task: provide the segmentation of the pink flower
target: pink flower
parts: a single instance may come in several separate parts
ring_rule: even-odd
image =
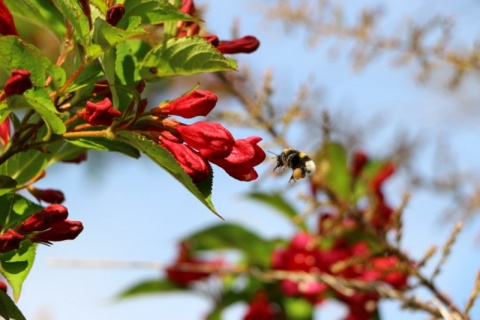
[[[260,43],[256,37],[248,35],[234,40],[228,41],[220,41],[217,47],[216,47],[221,53],[225,54],[246,53],[250,53],[255,51],[259,47]]]
[[[264,160],[266,156],[265,153],[257,144],[262,139],[259,137],[247,137],[249,138],[236,140],[231,152],[226,158],[208,158],[208,160],[224,169],[229,175],[238,180],[243,181],[250,181],[256,179],[258,175],[254,168]]]
[[[209,159],[212,158],[222,158],[228,156],[231,152],[234,145],[235,141],[231,133],[219,123],[200,121],[190,125],[178,124],[175,129],[186,143],[191,147],[199,151],[202,156]]]
[[[93,102],[87,101],[86,108],[80,111],[79,115],[92,126],[110,126],[115,118],[121,116],[121,112],[113,108],[112,104],[109,98],[105,98],[104,100],[95,103]]]
[[[23,237],[24,236],[12,229],[8,229],[6,232],[1,235],[0,236],[0,253],[5,253],[16,249],[19,247],[20,243],[23,239]]]
[[[198,116],[206,116],[216,105],[218,98],[215,94],[209,91],[194,90],[166,104],[151,110],[152,114],[160,117],[170,115],[180,116],[184,118],[192,118]]]
[[[0,143],[3,149],[7,145],[10,140],[10,118],[8,117],[1,123],[0,124]]]
[[[30,77],[31,73],[27,70],[17,69],[12,71],[10,78],[7,81],[3,89],[6,97],[14,95],[20,95],[24,93],[24,92],[32,87],[32,83]]]
[[[205,179],[209,176],[210,172],[210,168],[206,160],[196,151],[192,149],[183,143],[173,142],[170,140],[162,137],[158,140],[160,144],[172,154],[180,165],[191,178],[195,182],[199,182]]]
[[[13,17],[7,6],[5,5],[4,0],[0,0],[0,34],[6,36],[10,35],[19,36],[19,35],[15,26],[14,22]]]
[[[181,11],[190,15],[193,16],[196,10],[195,5],[193,1],[194,0],[182,0],[182,5],[180,9]]]
[[[367,281],[383,281],[389,284],[393,287],[397,289],[401,289],[407,287],[407,274],[399,270],[399,260],[397,256],[387,256],[385,257],[375,257],[371,259],[372,268],[364,272],[361,279]]]

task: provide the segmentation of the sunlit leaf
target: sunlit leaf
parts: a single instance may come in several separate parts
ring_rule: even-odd
[[[187,75],[210,72],[223,71],[228,71],[236,69],[236,65],[235,61],[225,57],[213,46],[207,41],[200,37],[182,37],[180,38],[173,38],[159,45],[151,50],[146,56],[140,67],[140,73],[144,79],[152,80],[170,76]]]

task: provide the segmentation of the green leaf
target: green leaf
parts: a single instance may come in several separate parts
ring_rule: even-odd
[[[0,316],[1,316],[5,319],[26,320],[26,319],[23,315],[20,310],[12,299],[2,290],[0,290]]]
[[[148,280],[138,283],[127,289],[121,293],[116,298],[121,299],[129,298],[141,295],[152,294],[167,293],[179,291],[185,291],[185,288],[179,286],[172,282],[167,279],[156,279],[152,280]]]
[[[103,52],[133,37],[141,35],[146,33],[143,29],[135,26],[133,26],[131,30],[125,30],[112,26],[105,21],[101,19],[97,19],[94,24],[93,42],[101,47]]]
[[[182,184],[196,197],[215,214],[221,218],[216,211],[211,200],[212,178],[207,179],[201,183],[195,184],[190,177],[185,172],[170,153],[164,148],[143,136],[129,131],[119,131],[114,139],[127,143],[145,154],[156,163],[163,168]]]
[[[16,180],[11,178],[11,177],[3,175],[0,175],[0,196],[9,192],[15,188],[17,184]]]
[[[95,83],[104,76],[103,73],[102,68],[100,64],[95,62],[87,65],[82,71],[68,87],[66,92],[75,92],[75,96],[73,100],[85,100],[85,98],[89,96],[94,87]],[[78,91],[85,88],[88,87],[85,94],[79,94]]]
[[[230,249],[239,250],[243,253],[245,257],[250,263],[265,267],[269,266],[273,246],[271,242],[264,239],[252,231],[236,224],[220,224],[199,231],[187,237],[186,239],[191,245],[192,250],[196,251],[209,250]]]
[[[36,47],[25,42],[18,37],[10,36],[3,37],[0,37],[0,66],[9,74],[16,69],[23,69],[31,72],[31,81],[34,86],[44,87],[47,74],[51,76],[56,89],[65,83],[66,76],[64,70],[61,68],[52,64],[50,60],[41,53]]]
[[[90,30],[89,19],[84,13],[81,6],[77,0],[53,0],[54,4],[59,10],[67,19],[73,27],[75,33],[75,37],[82,45],[85,49],[87,47]]]
[[[142,24],[158,24],[171,21],[199,21],[199,20],[188,15],[166,1],[150,0],[126,0],[124,4],[125,10],[125,14],[122,19],[117,25],[120,28],[126,28],[129,18],[136,16],[141,18]]]
[[[33,88],[20,95],[14,95],[7,98],[7,104],[9,109],[21,109],[30,107],[37,111],[55,134],[62,134],[66,132],[66,128],[62,119],[58,116],[58,112],[52,102],[46,90],[42,88]]]
[[[313,317],[313,307],[311,303],[305,299],[299,298],[284,298],[284,302],[286,317],[293,320],[311,320]]]
[[[6,0],[5,2],[12,13],[16,16],[22,17],[24,20],[32,22],[45,28],[52,31],[56,35],[58,39],[63,39],[65,34],[65,23],[63,15],[62,15],[51,1],[37,0]]]
[[[10,177],[16,180],[18,185],[23,185],[42,172],[48,164],[49,156],[42,152],[36,150],[30,149],[29,151],[17,153],[0,166],[0,175],[5,175]]]
[[[195,36],[196,37],[189,37],[173,38],[153,48],[146,56],[140,67],[140,73],[144,79],[151,80],[159,79],[163,77],[182,75],[189,75],[210,72],[236,70],[236,65],[235,61],[225,57],[213,46],[203,38]]]
[[[96,150],[103,151],[112,151],[119,152],[128,156],[135,158],[139,158],[140,154],[138,150],[126,143],[119,141],[111,140],[104,138],[95,138],[85,138],[68,140],[68,142],[79,147]]]
[[[13,290],[13,297],[16,302],[19,299],[23,283],[31,269],[35,258],[36,248],[36,244],[33,244],[29,241],[22,241],[19,248],[11,252],[0,255],[0,266],[2,274],[6,278]]]
[[[251,199],[257,201],[270,207],[276,210],[276,212],[286,217],[291,222],[299,226],[303,230],[307,230],[307,227],[304,221],[296,221],[296,218],[298,218],[298,214],[295,208],[284,198],[282,194],[278,193],[250,192],[246,196]]]
[[[61,140],[50,143],[45,147],[49,151],[51,155],[48,162],[47,166],[49,166],[56,162],[62,161],[66,161],[74,159],[86,152],[86,148],[76,146],[72,144],[65,140]]]
[[[350,199],[352,194],[351,190],[352,184],[351,176],[347,161],[347,152],[341,144],[333,142],[330,142],[324,146],[320,161],[321,163],[320,167],[327,168],[325,178],[328,185],[334,193],[345,199]]]

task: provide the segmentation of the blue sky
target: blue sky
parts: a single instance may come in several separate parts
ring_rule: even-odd
[[[66,195],[70,218],[84,222],[85,230],[75,241],[56,243],[50,248],[39,246],[34,268],[25,283],[19,306],[29,320],[129,319],[198,319],[209,310],[209,301],[193,294],[155,296],[116,303],[111,300],[118,292],[139,281],[160,275],[160,271],[144,269],[102,269],[50,267],[48,259],[147,261],[170,262],[175,257],[177,240],[198,228],[220,222],[176,181],[145,158],[138,160],[107,156],[102,158],[98,168],[87,165],[61,165],[48,171],[48,175],[39,186],[61,189]],[[364,124],[374,116],[380,115],[386,120],[364,146],[371,153],[381,155],[400,129],[408,129],[412,134],[419,133],[433,141],[440,137],[449,137],[461,168],[478,168],[480,153],[477,148],[480,132],[472,123],[479,116],[475,109],[470,113],[458,112],[460,105],[469,105],[478,95],[467,87],[454,91],[444,90],[444,78],[436,77],[425,86],[412,81],[417,70],[415,66],[396,68],[391,66],[390,55],[386,55],[360,72],[353,72],[347,53],[342,51],[335,60],[328,56],[329,46],[309,48],[301,29],[285,34],[279,24],[265,22],[254,1],[236,1],[205,0],[196,3],[208,3],[207,27],[221,38],[229,38],[231,25],[235,18],[239,18],[241,35],[252,34],[261,39],[261,46],[255,54],[238,56],[240,64],[249,63],[260,79],[265,69],[273,69],[278,101],[291,101],[301,85],[309,79],[325,93],[317,109],[340,110],[350,115],[354,123]],[[291,235],[294,230],[270,211],[242,199],[241,194],[251,189],[251,184],[234,181],[222,171],[215,168],[213,199],[217,209],[227,221],[242,223],[267,236]],[[453,6],[432,1],[417,2],[382,1],[385,11],[384,31],[387,35],[399,30],[408,15],[419,22],[438,12],[458,17],[454,43],[458,49],[471,47],[478,34],[478,2],[463,0]],[[432,245],[441,246],[450,232],[450,226],[439,222],[439,217],[451,200],[415,190],[405,214],[405,232],[404,247],[415,257],[419,257]],[[480,261],[472,258],[479,253],[479,246],[473,242],[480,229],[478,221],[472,221],[466,226],[439,281],[440,288],[451,295],[457,303],[463,303],[469,295]],[[402,182],[401,174],[388,185],[388,196],[393,204],[400,204],[400,194],[412,191]],[[418,159],[418,168],[425,174],[433,175],[434,148],[427,146]],[[397,303],[385,303],[382,307],[389,319],[424,319],[421,314],[399,313]],[[364,5],[376,5],[379,1],[343,1],[349,19]],[[308,149],[315,147],[315,137],[295,134],[295,147]],[[336,306],[330,306],[318,312],[323,320],[341,312]],[[242,307],[238,307],[228,312],[226,319],[238,319]],[[235,137],[245,137],[245,130],[232,129]],[[284,177],[267,179],[276,184],[288,180]],[[274,164],[266,161],[259,171],[264,172]],[[472,318],[480,317],[480,307],[475,307]],[[217,107],[222,108],[221,99]]]

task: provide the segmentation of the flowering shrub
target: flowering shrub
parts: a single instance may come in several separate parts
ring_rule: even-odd
[[[236,62],[222,53],[251,53],[259,47],[259,41],[251,35],[229,41],[221,41],[214,35],[201,35],[194,1],[127,1],[115,4],[110,1],[91,2],[82,0],[52,1],[40,4],[34,1],[19,2],[11,0],[0,0],[0,36],[1,68],[9,77],[1,82],[0,103],[0,271],[11,287],[14,300],[19,298],[21,287],[35,258],[36,243],[47,244],[58,241],[75,239],[84,229],[80,221],[67,220],[68,210],[62,204],[66,197],[60,189],[39,189],[34,184],[43,178],[47,167],[59,162],[76,163],[87,161],[87,150],[118,152],[136,159],[143,154],[167,171],[216,215],[211,199],[212,181],[212,163],[220,167],[236,180],[251,181],[258,177],[255,167],[265,159],[265,153],[258,145],[260,137],[234,138],[230,131],[221,124],[205,120],[187,124],[176,118],[206,117],[217,104],[218,98],[215,93],[195,87],[180,97],[149,107],[148,100],[142,94],[147,84],[169,77],[236,70]],[[29,19],[43,31],[56,37],[61,45],[54,64],[39,48],[23,39],[15,24]],[[6,310],[0,309],[0,316],[24,319],[7,294],[0,290],[1,305],[9,305]],[[190,278],[173,266],[168,275],[182,285],[203,277],[205,272],[196,273]],[[10,270],[3,265],[13,259],[24,262],[22,270]],[[200,264],[184,250],[177,263],[187,262]],[[32,199],[18,193],[27,189]],[[41,203],[51,204],[42,208]]]

